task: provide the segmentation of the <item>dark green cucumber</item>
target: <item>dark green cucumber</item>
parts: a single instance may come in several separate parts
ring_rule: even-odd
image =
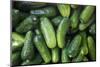
[[[61,58],[61,62],[64,63],[71,62],[70,58],[68,56],[68,51],[67,53],[68,49],[67,51],[70,41],[69,39],[65,47],[63,48],[62,49]]]
[[[89,23],[80,23],[79,26],[79,30],[82,31],[89,27],[89,25],[90,25],[95,21],[95,17],[94,14],[92,18],[91,16],[91,19],[87,22]]]
[[[18,50],[22,49],[20,48],[23,47],[24,41],[24,36],[21,35],[15,32],[12,32],[12,43],[11,47],[12,45],[12,50],[13,52],[17,50]]]
[[[81,44],[81,43],[82,38],[79,34],[75,36],[71,42],[68,48],[68,53],[69,57],[74,58],[72,57],[78,56],[76,55],[80,52],[79,51]]]
[[[30,10],[40,8],[46,6],[44,5],[48,5],[46,3],[38,2],[25,1],[23,1],[19,2],[21,1],[16,1],[12,4],[14,4],[14,8],[19,9],[21,11],[25,12],[29,12]]]
[[[49,63],[51,60],[51,55],[48,48],[47,47],[45,41],[42,36],[42,35],[38,29],[36,31],[36,36],[35,36],[33,41],[34,41],[35,46],[39,52],[45,63]]]
[[[52,61],[53,63],[57,63],[59,61],[60,57],[59,54],[60,56],[59,52],[60,54],[59,50],[61,50],[57,47],[56,47],[52,49],[51,48],[52,56]]]
[[[40,9],[32,10],[29,12],[33,15],[40,16],[52,17],[56,16],[57,13],[55,7],[47,7]]]
[[[95,43],[92,37],[90,36],[88,36],[87,41],[88,41],[88,45],[89,55],[90,59],[94,61],[96,60],[96,50]]]
[[[79,5],[73,4],[72,3],[71,8],[76,9],[80,6]]]
[[[81,23],[88,23],[88,22],[92,16],[94,11],[95,11],[95,6],[86,6],[82,12],[80,16],[80,19]]]
[[[31,30],[35,27],[37,26],[38,22],[38,20],[36,16],[32,15],[30,16],[29,16],[19,24],[19,25],[16,29],[17,32],[21,33],[25,33]]]
[[[62,16],[58,16],[52,19],[53,26],[54,25],[56,28],[58,26],[63,18]]]
[[[31,65],[40,64],[42,62],[42,58],[38,53],[36,56],[32,61],[28,60],[24,61],[21,65]]]
[[[32,60],[34,57],[34,52],[33,39],[33,32],[32,31],[28,31],[26,34],[24,45],[22,49],[21,56],[22,60]]]
[[[71,12],[71,9],[69,4],[58,4],[57,6],[60,13],[63,17],[69,17]]]
[[[65,38],[67,31],[68,33],[69,27],[69,18],[65,17],[61,20],[61,22],[58,27],[57,32],[57,38],[58,46],[59,48],[63,48],[65,45]]]
[[[82,46],[81,47],[81,51],[83,55],[87,55],[88,54],[88,50],[87,41],[86,33],[85,32],[81,32],[80,34],[82,37],[82,44],[81,42]]]
[[[92,24],[89,29],[90,34],[96,34],[96,24]]]
[[[79,10],[74,10],[74,12],[71,17],[70,19],[71,23],[71,27],[72,29],[76,29],[78,27],[79,21]]]
[[[87,57],[84,56],[83,59],[84,63],[85,62],[89,61]]]
[[[12,66],[20,65],[21,59],[21,53],[19,52],[14,52],[16,53],[12,53],[11,58],[11,62]]]
[[[55,32],[53,26],[50,21],[47,17],[41,17],[40,20],[41,20],[40,27],[41,25],[41,30],[47,45],[49,48],[53,48],[56,47],[56,39]]]

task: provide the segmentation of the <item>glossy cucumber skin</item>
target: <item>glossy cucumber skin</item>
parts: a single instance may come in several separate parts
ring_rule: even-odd
[[[56,27],[58,27],[60,23],[63,18],[62,16],[58,16],[52,19],[52,21],[53,25]]]
[[[79,54],[79,49],[81,45],[81,42],[82,38],[79,34],[75,36],[72,40],[68,48],[68,53],[69,57],[73,58],[73,57],[77,56],[78,52]]]
[[[35,46],[43,59],[45,63],[49,63],[51,60],[51,55],[49,50],[42,36],[42,34],[37,34],[34,38],[33,43],[34,41]]]
[[[95,43],[92,37],[90,36],[89,35],[87,39],[88,43],[89,56],[92,61],[95,61],[96,59],[96,52]]]
[[[12,32],[12,43],[11,48],[12,46],[12,52],[16,52],[14,51],[19,50],[23,47],[24,41],[24,36],[21,35],[15,32]]]
[[[61,55],[61,62],[63,63],[67,63],[71,62],[70,58],[68,56],[68,47],[70,43],[70,41],[69,39],[65,47],[61,49],[63,50],[60,52],[62,52]]]
[[[58,46],[59,48],[63,48],[65,45],[65,38],[67,31],[68,33],[69,27],[69,18],[65,17],[65,19],[64,17],[58,27],[57,32],[57,38]]]
[[[71,27],[72,29],[76,29],[78,27],[79,21],[79,10],[74,10],[74,12],[71,17],[70,22],[71,20]]]
[[[60,56],[60,51],[58,50],[61,50],[57,47],[56,47],[52,49],[51,48],[52,56],[52,61],[53,63],[57,63],[59,61],[60,57],[59,54]]]
[[[19,26],[16,27],[16,32],[21,33],[25,33],[31,30],[33,30],[33,29],[36,25],[36,23],[38,23],[37,19],[38,18],[33,15],[32,15],[30,16],[29,16],[20,23]],[[35,19],[34,20],[34,18],[35,18]]]
[[[95,6],[86,6],[82,12],[80,16],[80,19],[81,23],[88,23],[88,22],[93,14],[93,13],[95,10]]]
[[[40,24],[41,30],[47,45],[49,48],[53,48],[56,47],[56,37],[55,32],[53,26],[50,21],[47,17],[42,17],[40,18],[41,22]]]
[[[22,60],[32,60],[33,59],[35,54],[34,50],[33,41],[33,32],[31,31],[29,31],[26,33],[24,45],[22,49],[21,56]]]
[[[40,64],[42,62],[42,58],[39,54],[37,55],[36,56],[32,61],[28,60],[24,61],[21,65],[33,65]]]
[[[58,4],[57,6],[60,13],[63,17],[69,17],[70,15],[70,13],[71,9],[69,4]]]
[[[12,53],[11,58],[12,67],[13,66],[20,65],[21,59],[21,53],[19,52],[14,52],[16,53]]]
[[[32,10],[29,12],[33,15],[40,16],[52,17],[56,16],[56,12],[57,14],[55,7],[48,7],[40,9]]]

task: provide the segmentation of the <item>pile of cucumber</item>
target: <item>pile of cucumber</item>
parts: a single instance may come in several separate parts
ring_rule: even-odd
[[[96,7],[91,5],[83,5],[65,4],[58,4],[52,3],[54,4],[48,3],[37,2],[19,1],[15,1],[11,4],[13,4],[11,13],[12,15],[12,23],[11,46],[11,62],[12,66],[21,65],[30,65],[45,64],[64,63],[81,62],[92,61],[96,61]]]

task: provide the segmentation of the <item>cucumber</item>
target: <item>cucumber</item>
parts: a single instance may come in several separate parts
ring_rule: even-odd
[[[57,32],[57,38],[58,46],[59,48],[63,48],[65,45],[65,38],[67,31],[68,33],[69,27],[69,18],[65,17],[61,20],[61,22],[58,27]]]
[[[54,25],[55,27],[59,27],[58,26],[63,18],[62,16],[58,16],[52,19],[53,26]]]
[[[71,24],[71,28],[74,29],[76,29],[78,27],[79,21],[79,12],[81,11],[77,10],[74,10],[74,11],[70,19]]]
[[[89,61],[87,57],[84,56],[83,60],[84,62],[88,62]]]
[[[12,32],[12,43],[11,48],[12,46],[12,52],[14,52],[21,49],[23,47],[24,41],[24,36],[21,35],[15,32]]]
[[[62,47],[61,59],[62,64],[63,63],[67,63],[71,62],[70,58],[68,56],[68,51],[67,53],[68,49],[67,51],[70,41],[69,39],[65,47],[63,49]]]
[[[60,57],[59,54],[60,56],[60,51],[58,50],[61,50],[57,47],[56,47],[52,49],[51,48],[52,56],[52,61],[53,63],[57,63],[59,61]]]
[[[90,60],[95,61],[96,59],[96,50],[95,43],[92,37],[90,36],[89,35],[87,39],[88,43],[88,47]]]
[[[49,63],[51,60],[51,55],[49,49],[48,49],[44,39],[43,39],[42,35],[38,29],[34,30],[36,31],[36,36],[35,36],[33,41],[35,45],[35,46],[43,59],[45,63]]]
[[[23,64],[20,65],[33,65],[40,64],[42,62],[42,58],[38,53],[34,59],[30,61],[31,60],[27,60],[21,63]]]
[[[71,58],[76,57],[74,56],[78,56],[76,55],[80,52],[79,51],[81,44],[81,43],[82,38],[79,34],[75,36],[72,40],[68,48],[68,56]]]
[[[19,52],[14,52],[16,53],[12,53],[11,58],[11,65],[13,66],[20,65],[21,61],[21,53]]]
[[[93,24],[89,27],[89,33],[93,35],[94,34],[95,36],[96,32],[96,24],[95,23]]]
[[[52,7],[47,7],[39,9],[33,10],[30,11],[30,14],[38,16],[39,16],[52,17],[56,16],[57,12],[56,13],[56,8],[51,6]]]
[[[92,16],[95,10],[95,6],[89,6],[89,5],[85,7],[80,16],[80,19],[81,23],[88,23],[88,22]]]
[[[60,13],[63,17],[69,17],[71,12],[71,9],[69,4],[58,4],[57,6]]]
[[[33,30],[33,28],[35,28],[37,26],[38,22],[38,20],[36,16],[32,15],[30,16],[29,16],[21,22],[17,28],[16,27],[16,32],[21,33],[25,33],[31,30]]]
[[[79,5],[73,4],[72,3],[71,8],[76,9],[80,6]]]
[[[26,33],[24,45],[22,49],[21,56],[21,57],[23,61],[26,60],[32,60],[33,59],[35,54],[34,50],[33,41],[33,32],[31,31],[29,31]]]
[[[79,30],[82,31],[89,27],[95,20],[95,16],[93,14],[93,17],[87,22],[89,23],[80,23],[79,26]]]
[[[80,34],[82,37],[82,44],[81,42],[82,46],[81,47],[81,51],[83,55],[87,55],[88,54],[88,50],[87,41],[86,33],[85,32],[81,32]]]
[[[40,24],[41,30],[47,45],[49,48],[53,48],[56,47],[56,39],[55,32],[53,26],[50,21],[47,17],[42,17],[40,18],[41,22]]]

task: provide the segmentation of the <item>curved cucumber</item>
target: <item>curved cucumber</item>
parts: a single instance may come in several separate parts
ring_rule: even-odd
[[[45,41],[42,36],[42,35],[39,30],[36,30],[36,36],[35,36],[33,41],[34,41],[35,46],[39,52],[41,56],[45,62],[45,63],[49,63],[51,60],[51,55],[48,48],[47,47]]]
[[[81,43],[82,38],[79,34],[75,36],[71,42],[68,48],[68,53],[69,57],[74,58],[72,57],[78,56],[76,55],[80,52],[79,51],[81,44]]]
[[[57,32],[57,38],[58,46],[59,48],[63,48],[65,45],[65,36],[68,31],[69,27],[69,18],[65,17],[65,19],[64,17],[58,27]]]
[[[45,39],[46,43],[49,48],[53,48],[56,47],[56,39],[55,32],[53,26],[50,21],[47,17],[42,17],[40,18],[41,22],[40,24],[42,33]]]

